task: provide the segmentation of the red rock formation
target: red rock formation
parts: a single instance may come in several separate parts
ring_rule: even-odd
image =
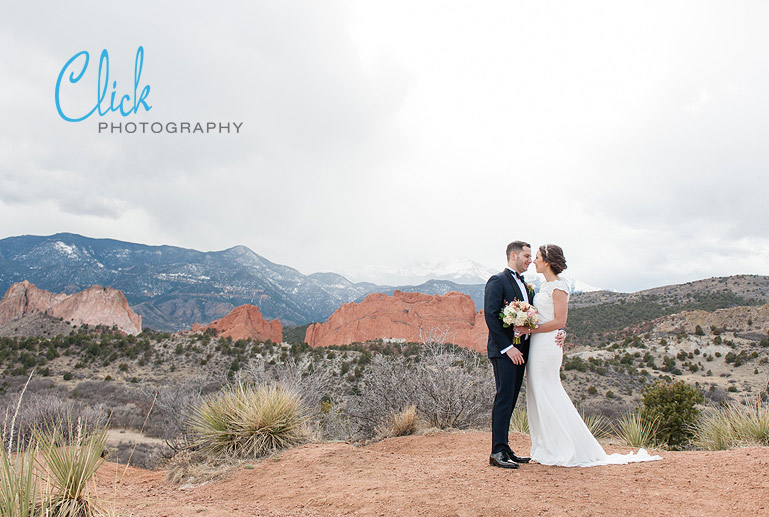
[[[420,327],[424,335],[434,330],[440,333],[447,330],[447,342],[482,352],[486,351],[487,330],[482,311],[478,314],[470,296],[457,292],[451,292],[444,295],[428,295],[420,293],[402,292],[396,290],[392,296],[376,293],[369,295],[360,304],[348,303],[339,308],[326,323],[316,323],[307,328],[305,341],[312,346],[341,345],[384,338],[404,339],[410,342],[421,342]]]
[[[213,321],[208,326],[202,326],[196,323],[193,327],[193,331],[204,331],[211,327],[217,331],[217,335],[236,339],[253,339],[259,341],[271,340],[278,343],[282,342],[282,323],[277,319],[268,321],[263,318],[257,306],[247,304],[237,307],[224,317]]]
[[[78,325],[86,324],[94,326],[101,325],[109,327],[116,326],[120,330],[128,334],[138,334],[142,330],[141,317],[130,308],[123,293],[112,288],[93,286],[81,292],[70,295],[62,294],[55,294],[39,289],[28,281],[12,284],[0,302],[0,325],[29,313],[38,312],[46,312],[50,315]]]

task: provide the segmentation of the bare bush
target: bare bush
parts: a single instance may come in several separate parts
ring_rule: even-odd
[[[417,393],[418,397],[417,406],[433,426],[440,428],[464,428],[485,423],[491,411],[494,384],[490,380],[489,369],[482,366],[479,357],[457,347],[444,348],[433,345],[427,347],[425,356],[416,368]]]
[[[423,349],[418,361],[412,364],[402,357],[375,356],[362,382],[361,394],[354,398],[351,403],[350,413],[359,424],[359,432],[365,438],[370,438],[376,433],[376,429],[384,426],[391,415],[401,413],[413,404],[421,416],[432,426],[442,429],[451,428],[465,428],[486,424],[491,408],[495,387],[490,377],[490,369],[481,364],[480,356],[460,347],[444,344],[448,331],[434,330],[423,333]]]
[[[27,396],[19,407],[16,417],[13,439],[18,439],[20,446],[24,447],[32,440],[34,429],[60,429],[65,439],[69,440],[73,438],[68,433],[71,428],[71,422],[80,420],[87,423],[87,432],[104,427],[108,419],[108,413],[102,405],[91,407],[80,402],[62,398],[55,394],[47,394],[43,395],[33,394]],[[3,414],[12,414],[16,405],[14,402],[13,407],[1,410]]]
[[[166,448],[163,444],[149,443],[135,443],[122,441],[115,445],[108,448],[108,453],[107,460],[122,464],[129,464],[132,466],[147,469],[154,469],[163,461],[167,454]]]
[[[279,384],[299,395],[310,410],[319,413],[321,404],[325,398],[330,396],[330,387],[332,383],[331,373],[328,368],[315,368],[312,363],[306,364],[299,364],[292,357],[285,362],[268,367],[263,361],[251,362],[245,369],[245,374],[251,377],[252,382],[257,385]]]
[[[223,379],[210,375],[200,375],[169,386],[151,386],[142,389],[145,400],[154,405],[146,424],[144,431],[147,435],[161,438],[166,440],[169,447],[175,451],[187,448],[191,443],[189,437],[186,423],[194,407],[200,400],[203,394],[215,391],[221,387]]]
[[[358,425],[358,433],[364,438],[369,438],[375,435],[377,429],[386,424],[390,415],[400,413],[412,405],[419,406],[416,402],[416,374],[413,368],[408,365],[402,357],[388,357],[376,354],[372,359],[368,369],[363,379],[360,394],[352,398],[349,405],[349,412]]]

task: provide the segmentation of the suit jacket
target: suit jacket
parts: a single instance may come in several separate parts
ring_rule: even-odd
[[[514,337],[514,326],[505,328],[499,318],[500,313],[506,304],[512,301],[521,301],[532,302],[528,290],[522,293],[510,270],[506,268],[505,270],[493,276],[487,281],[484,294],[484,307],[485,319],[489,332],[487,346],[488,358],[502,357],[501,351],[511,345]],[[529,336],[522,336],[521,343],[515,347],[523,352],[528,345]]]

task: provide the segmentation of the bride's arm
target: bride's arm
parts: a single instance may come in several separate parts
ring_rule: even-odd
[[[554,331],[565,327],[568,313],[568,296],[566,292],[556,288],[552,293],[554,306],[554,319],[548,322],[538,325],[536,329],[526,329],[526,333],[542,333]]]

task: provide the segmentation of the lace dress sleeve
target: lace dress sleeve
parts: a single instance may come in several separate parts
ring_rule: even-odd
[[[571,293],[570,289],[567,283],[563,280],[559,280],[553,284],[553,290],[560,290],[564,291],[567,295],[567,298]]]

